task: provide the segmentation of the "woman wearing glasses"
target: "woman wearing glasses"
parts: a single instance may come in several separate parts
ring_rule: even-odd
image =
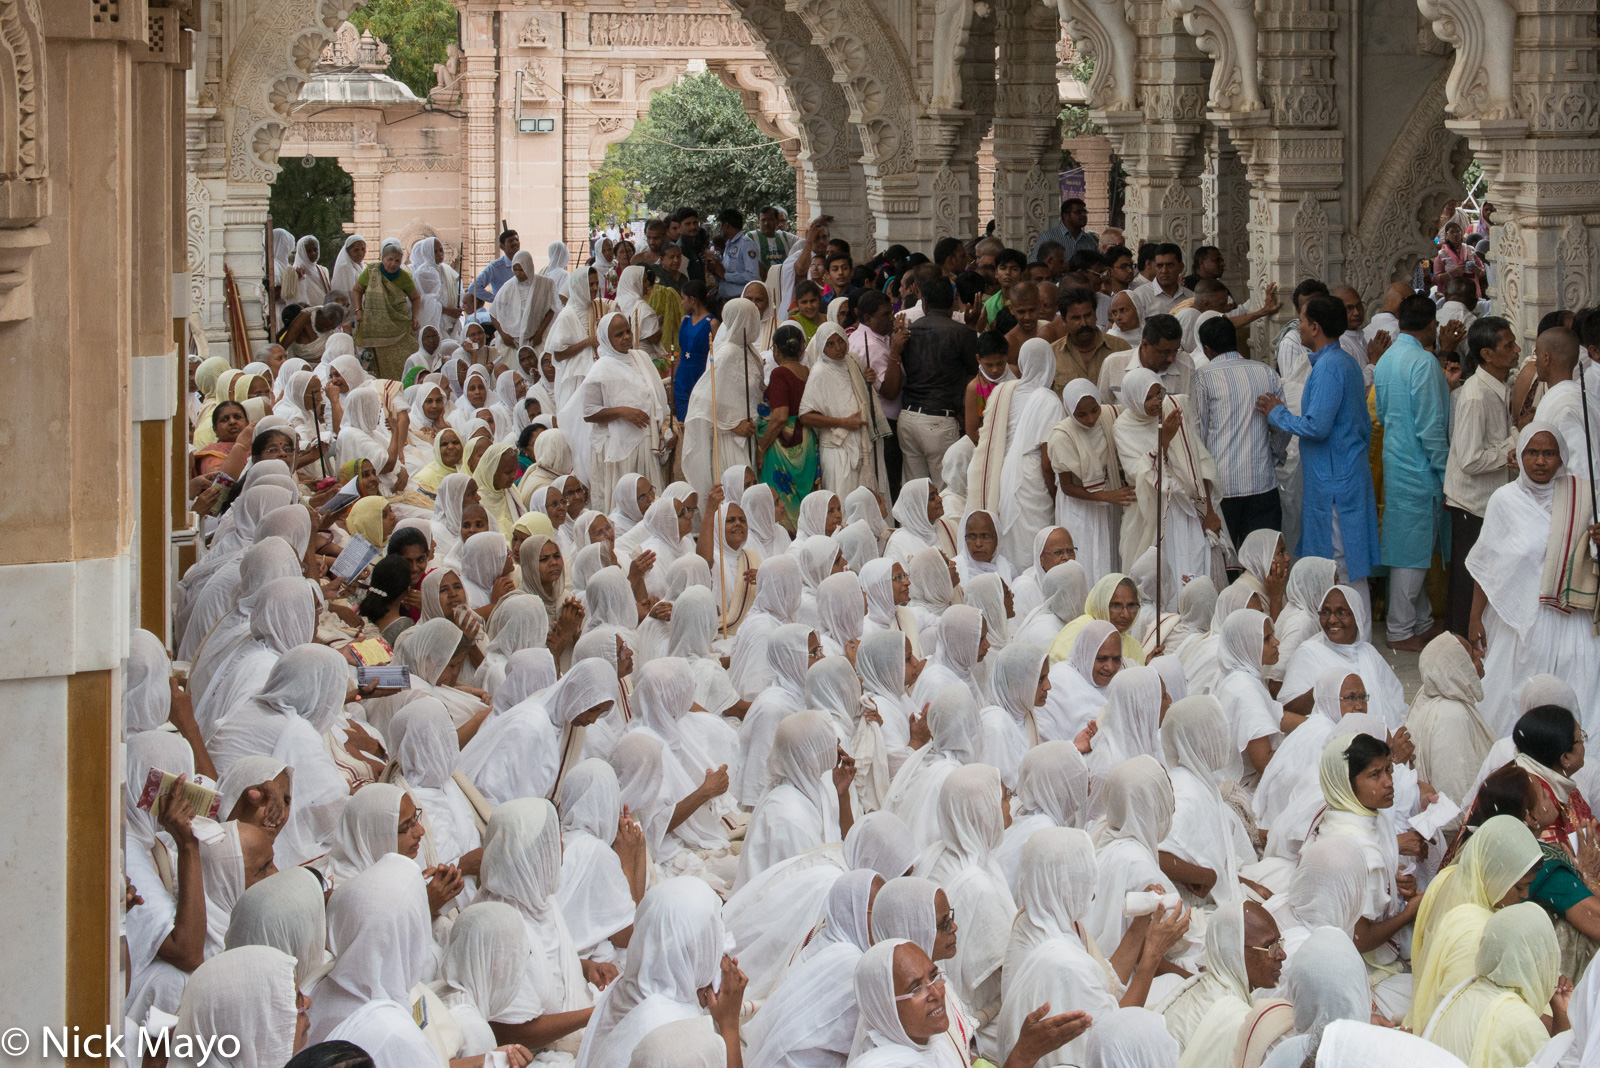
[[[1405,720],[1407,709],[1404,688],[1393,670],[1369,640],[1370,620],[1361,609],[1363,602],[1355,589],[1345,585],[1334,585],[1322,597],[1317,611],[1321,634],[1305,640],[1288,666],[1278,697],[1287,713],[1292,713],[1296,724],[1311,713],[1314,701],[1313,688],[1318,677],[1325,671],[1338,667],[1361,675],[1368,685],[1370,711],[1385,721],[1390,731],[1398,730]]]

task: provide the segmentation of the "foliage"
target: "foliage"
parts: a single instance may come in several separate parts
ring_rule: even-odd
[[[655,210],[694,206],[704,213],[714,213],[723,206],[739,207],[753,223],[756,210],[769,203],[781,204],[793,217],[796,191],[795,171],[786,163],[779,143],[767,137],[745,113],[739,93],[723,85],[715,72],[687,75],[676,84],[653,95],[648,112],[626,140],[609,147],[605,160],[591,178],[591,217],[598,224],[611,212],[622,222],[631,212],[617,212],[617,205],[647,203]],[[695,151],[732,148],[743,151]]]
[[[629,188],[615,171],[603,168],[590,176],[590,226],[595,229],[626,222],[632,215],[632,196]]]
[[[274,227],[286,230],[298,238],[308,235],[315,236],[319,244],[319,263],[330,271],[347,235],[342,224],[353,220],[354,209],[353,182],[333,158],[321,157],[311,169],[303,167],[299,158],[283,157],[280,161],[280,174],[270,190],[269,212]]]
[[[391,61],[386,73],[409,87],[417,96],[425,98],[435,84],[434,65],[447,59],[446,46],[459,40],[457,11],[450,0],[371,0],[367,5],[351,13],[350,20],[358,29],[371,32],[389,46]]]
[[[1068,105],[1062,109],[1060,116],[1062,124],[1062,137],[1067,138],[1098,134],[1103,131],[1090,119],[1088,107],[1079,105]],[[1091,80],[1094,72],[1094,61],[1081,53],[1077,53],[1066,68],[1070,77],[1085,85]]]

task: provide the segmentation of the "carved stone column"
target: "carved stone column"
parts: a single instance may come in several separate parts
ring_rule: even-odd
[[[1096,70],[1088,88],[1091,115],[1106,133],[1127,174],[1125,209],[1129,241],[1173,241],[1188,250],[1203,229],[1204,217],[1200,187],[1209,64],[1176,12],[1169,11],[1161,0],[1132,0],[1125,10],[1120,0],[1057,0],[1063,18],[1078,48],[1096,60]]]
[[[472,10],[463,16],[463,71],[461,79],[466,116],[464,137],[466,184],[466,214],[463,241],[463,276],[473,276],[499,254],[496,241],[499,232],[498,159],[498,76],[496,70],[497,43],[494,36],[494,13]]]
[[[361,234],[367,237],[370,252],[374,243],[382,241],[381,202],[382,175],[376,159],[340,157],[338,161],[341,167],[349,173],[353,181],[353,213],[352,232]]]
[[[1057,16],[1045,5],[1027,0],[1000,0],[996,7],[997,66],[1001,72],[995,104],[994,138],[994,216],[997,221],[997,233],[1009,246],[1029,251],[1040,233],[1051,225],[1059,207],[1057,164],[1060,143],[1059,98],[1055,67],[1059,24]]]
[[[1284,294],[1305,276],[1334,282],[1343,278],[1344,242],[1341,191],[1345,178],[1332,71],[1335,17],[1332,0],[1283,0],[1257,9],[1235,0],[1164,0],[1167,12],[1179,16],[1200,50],[1213,58],[1207,103],[1207,117],[1227,134],[1207,138],[1208,188],[1214,207],[1206,230],[1214,239],[1237,234],[1237,172],[1226,142],[1236,146],[1249,180],[1249,285],[1235,297],[1255,296],[1274,281]],[[1223,249],[1231,272],[1242,267],[1235,247]],[[1259,321],[1253,337],[1263,345],[1271,324]]]
[[[1455,64],[1446,86],[1448,127],[1464,135],[1489,179],[1487,198],[1496,206],[1490,249],[1497,271],[1493,310],[1509,319],[1528,347],[1543,315],[1555,309],[1576,309],[1591,303],[1600,292],[1600,94],[1594,12],[1555,0],[1518,0],[1514,7],[1506,0],[1419,0],[1419,7],[1440,37],[1455,46]]]
[[[1226,265],[1224,278],[1241,303],[1245,297],[1249,272],[1249,247],[1250,187],[1245,167],[1226,130],[1214,126],[1206,135],[1206,163],[1202,178],[1202,190],[1205,209],[1205,241],[1221,249]]]
[[[1112,149],[1110,140],[1103,135],[1095,134],[1063,139],[1062,146],[1084,170],[1085,200],[1089,218],[1088,227],[1098,232],[1111,224],[1112,197],[1111,186],[1112,170]]]

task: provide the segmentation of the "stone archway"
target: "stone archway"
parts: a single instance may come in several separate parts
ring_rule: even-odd
[[[277,173],[279,148],[304,84],[309,80],[333,31],[367,0],[274,0],[270,3],[240,4],[200,0],[200,32],[195,35],[195,74],[187,108],[188,265],[192,308],[205,334],[215,341],[224,338],[224,268],[232,269],[252,337],[261,329],[268,198]]]

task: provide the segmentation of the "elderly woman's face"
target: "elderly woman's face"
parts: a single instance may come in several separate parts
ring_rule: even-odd
[[[441,610],[445,616],[451,616],[457,606],[465,606],[466,598],[462,582],[458,574],[453,571],[446,571],[443,575],[439,586],[438,599]]]
[[[520,281],[526,282],[528,279],[527,275],[521,264],[517,263],[513,263],[512,267],[515,277]]]
[[[486,339],[486,335],[480,323],[473,323],[469,324],[466,333],[467,340],[473,348],[483,345]]]
[[[898,606],[908,605],[910,597],[910,578],[900,563],[893,563],[891,569],[891,582],[894,604]]]
[[[563,495],[563,504],[566,516],[573,517],[580,515],[586,502],[587,490],[575,479],[569,479]]]
[[[769,300],[765,285],[760,283],[753,283],[745,288],[745,297],[754,304],[761,315],[765,316],[770,306]]]
[[[655,493],[652,485],[643,478],[637,483],[638,489],[636,495],[636,506],[640,515],[644,514],[655,499]]]
[[[509,487],[515,480],[518,469],[517,457],[514,449],[507,449],[500,457],[494,476],[494,485],[497,490],[503,490]]]
[[[590,544],[597,544],[614,545],[614,527],[607,515],[602,513],[592,518],[588,532]]]
[[[634,343],[632,331],[627,319],[620,315],[612,319],[608,331],[608,340],[612,348],[619,352],[626,352],[632,349]]]
[[[997,547],[997,536],[994,525],[987,513],[979,512],[971,515],[967,522],[964,538],[966,550],[973,559],[980,562],[988,562],[993,560]]]
[[[1129,582],[1122,582],[1114,589],[1109,603],[1108,616],[1110,622],[1120,632],[1126,632],[1133,624],[1137,616],[1140,602],[1136,588]]]
[[[1161,409],[1166,392],[1160,383],[1155,383],[1151,387],[1142,406],[1144,413],[1151,417],[1160,417]]]
[[[678,534],[680,538],[689,534],[692,528],[695,511],[695,506],[692,500],[675,501]]]
[[[458,467],[462,459],[463,447],[459,435],[453,430],[448,429],[441,432],[440,454],[445,465],[452,468]],[[437,420],[438,416],[428,412],[425,404],[425,414],[429,414],[430,419]],[[443,401],[441,397],[438,406],[442,413]]]
[[[382,269],[392,274],[400,269],[404,257],[399,249],[391,249],[384,252],[381,257]]]
[[[485,532],[489,529],[489,519],[487,511],[479,504],[474,504],[463,509],[461,523],[461,539],[463,543],[475,534]]]
[[[1092,672],[1094,685],[1101,687],[1106,686],[1122,668],[1122,650],[1121,635],[1113,632],[1097,651]]]
[[[559,547],[553,540],[547,540],[540,550],[538,566],[540,583],[546,589],[554,589],[561,575],[563,568],[563,562]]]
[[[747,518],[742,508],[737,505],[729,505],[724,523],[724,535],[729,547],[736,550],[744,545],[748,535],[748,525]]]
[[[257,375],[251,378],[247,392],[247,398],[265,398],[271,396],[272,390],[269,380],[264,376]]]
[[[359,263],[363,262],[367,251],[367,244],[363,241],[357,241],[349,244],[346,250],[349,257],[354,263]]]
[[[546,488],[545,512],[553,527],[558,527],[564,523],[567,517],[566,500],[560,489],[552,485]]]
[[[358,490],[361,497],[373,496],[379,494],[379,480],[377,472],[371,462],[363,460],[361,465],[360,474],[358,478]]]
[[[949,1029],[949,1021],[945,1006],[945,979],[943,973],[916,944],[907,942],[894,950],[894,987],[897,1015],[908,1037],[920,1045]]]
[[[481,407],[486,403],[488,392],[487,384],[481,376],[474,376],[468,380],[465,389],[465,394],[469,403],[475,408]]]
[[[1331,643],[1343,645],[1351,644],[1358,640],[1359,630],[1355,614],[1344,594],[1338,590],[1332,590],[1325,599],[1319,611],[1319,622],[1325,635]]]
[[[838,497],[834,495],[829,498],[826,512],[825,533],[832,536],[842,524],[842,508]]]

